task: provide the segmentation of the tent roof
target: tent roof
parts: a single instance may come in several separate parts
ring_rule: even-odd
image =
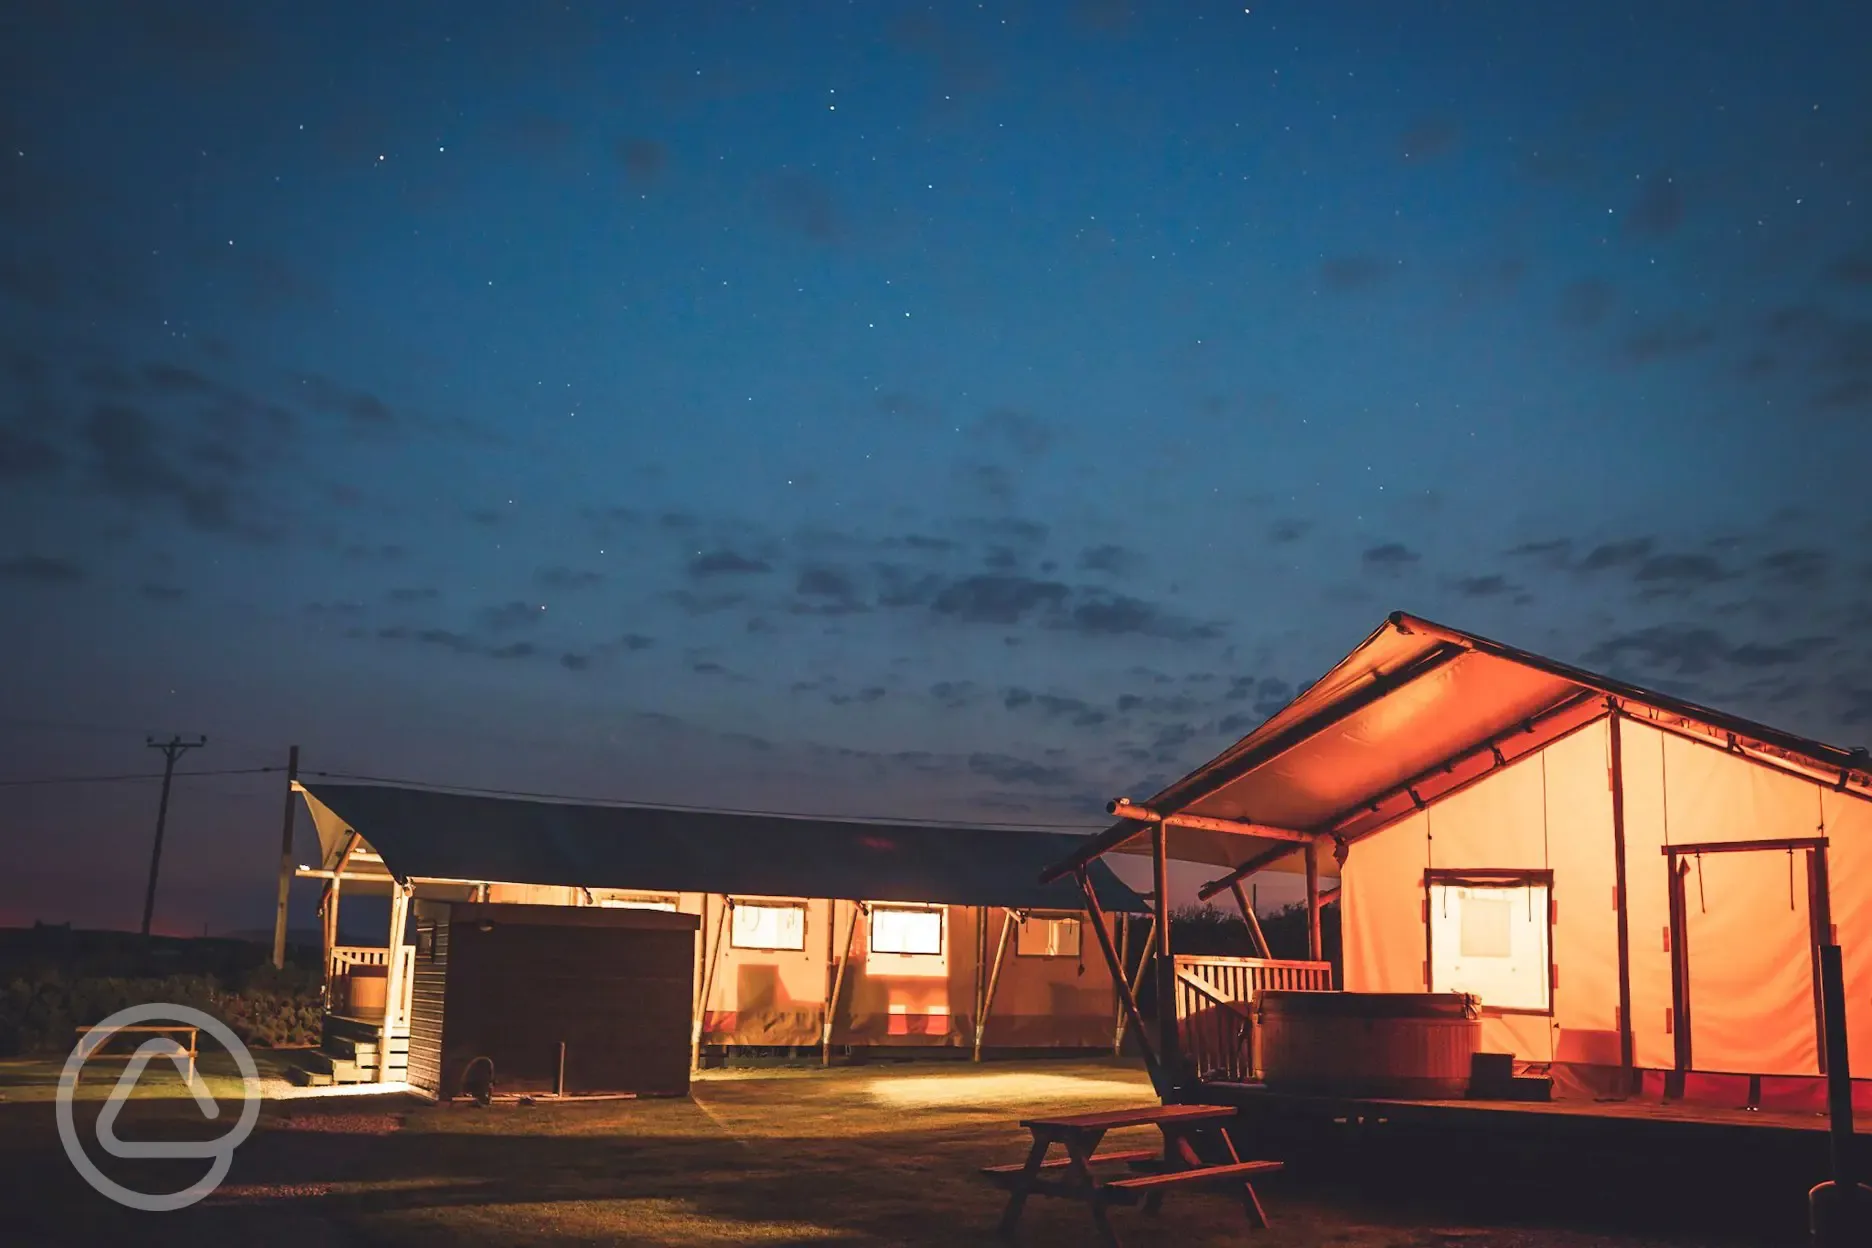
[[[1087,837],[1063,833],[736,814],[499,798],[403,787],[314,783],[300,784],[321,835],[324,867],[334,867],[347,829],[356,832],[398,877],[564,886],[1078,910],[1084,900],[1072,880],[1038,884],[1041,868],[1070,853]],[[1092,878],[1100,905],[1113,912],[1143,912],[1143,900],[1103,866]]]
[[[1602,716],[1612,700],[1627,714],[1833,782],[1872,787],[1872,765],[1865,752],[1820,743],[1398,612],[1341,662],[1278,713],[1209,763],[1139,804],[1160,815],[1208,816],[1354,839],[1479,776]],[[1232,868],[1283,843],[1227,831],[1201,830],[1170,825],[1167,853],[1173,858]],[[1148,840],[1131,839],[1147,825],[1126,819],[1055,867],[1111,850],[1148,853]],[[1305,855],[1295,854],[1273,869],[1302,870]]]

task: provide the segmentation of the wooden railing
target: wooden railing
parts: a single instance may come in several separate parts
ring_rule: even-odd
[[[1332,975],[1330,963],[1196,955],[1174,956],[1178,1031],[1182,1053],[1193,1064],[1199,1079],[1248,1083],[1260,1077],[1258,1038],[1252,1015],[1252,1005],[1259,992],[1271,990],[1332,991]]]

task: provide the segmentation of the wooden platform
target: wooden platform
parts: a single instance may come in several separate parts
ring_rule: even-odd
[[[1203,1103],[1234,1105],[1252,1112],[1269,1112],[1336,1120],[1348,1118],[1406,1123],[1437,1122],[1493,1129],[1531,1120],[1542,1122],[1588,1120],[1610,1124],[1647,1124],[1722,1130],[1729,1128],[1825,1133],[1829,1124],[1825,1113],[1802,1113],[1641,1098],[1614,1100],[1557,1099],[1543,1102],[1472,1100],[1411,1100],[1306,1096],[1272,1092],[1260,1084],[1213,1082],[1204,1084],[1196,1099]],[[1855,1130],[1872,1146],[1872,1112],[1860,1111],[1855,1116]]]

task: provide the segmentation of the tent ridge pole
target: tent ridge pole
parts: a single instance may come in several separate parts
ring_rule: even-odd
[[[1634,1086],[1637,1080],[1633,1026],[1624,788],[1621,727],[1623,713],[1616,698],[1607,698],[1610,762],[1609,777],[1615,876],[1616,936],[1620,1062],[1628,1086]]]
[[[1016,921],[1016,911],[1010,907],[1005,913],[991,971],[987,979],[980,1012],[976,1021],[972,1061],[981,1062],[987,1019],[992,1006],[1010,936]]]

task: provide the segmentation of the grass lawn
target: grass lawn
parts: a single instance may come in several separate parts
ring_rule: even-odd
[[[0,1062],[0,1243],[16,1248],[134,1244],[505,1248],[516,1245],[989,1244],[1004,1196],[975,1173],[979,1165],[1021,1160],[1027,1141],[1020,1117],[1151,1103],[1141,1072],[1111,1062],[890,1065],[723,1073],[699,1080],[690,1099],[434,1107],[400,1096],[325,1097],[269,1102],[220,1192],[188,1210],[162,1215],[123,1210],[85,1187],[62,1151],[42,1070]],[[1251,1233],[1236,1201],[1223,1193],[1173,1192],[1157,1219],[1123,1208],[1111,1216],[1130,1245],[1343,1245],[1349,1248],[1462,1245],[1532,1248],[1709,1244],[1709,1236],[1670,1241],[1539,1227],[1469,1226],[1447,1209],[1413,1210],[1362,1201],[1355,1187],[1333,1192],[1278,1174],[1257,1184],[1274,1228]],[[219,1135],[190,1102],[151,1087],[122,1114],[124,1139]],[[202,1173],[205,1162],[126,1161],[101,1156],[87,1127],[109,1082],[101,1079],[77,1111],[80,1130],[105,1172],[153,1190],[177,1190]],[[1021,1243],[1036,1246],[1092,1243],[1090,1220],[1076,1204],[1035,1197],[1023,1217]],[[1150,1131],[1111,1134],[1107,1146],[1148,1146],[1158,1138]]]

